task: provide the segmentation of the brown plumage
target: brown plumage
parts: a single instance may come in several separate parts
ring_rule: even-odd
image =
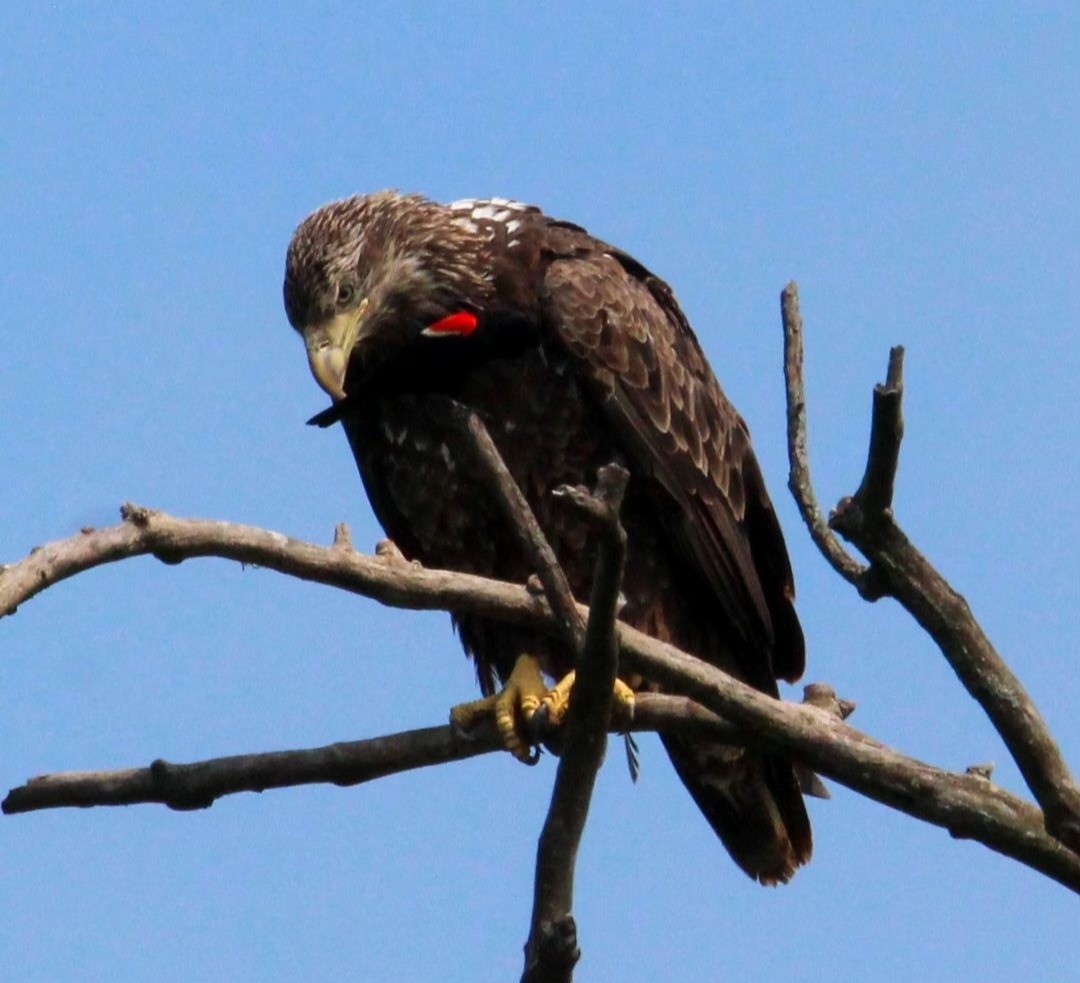
[[[375,513],[402,552],[425,563],[520,582],[532,573],[500,515],[456,453],[456,439],[429,397],[447,393],[479,412],[560,558],[576,595],[587,596],[593,561],[586,532],[578,519],[549,495],[559,483],[592,484],[598,465],[620,459],[633,475],[622,517],[629,536],[622,619],[706,660],[775,696],[777,678],[795,681],[803,672],[804,652],[787,552],[742,419],[724,395],[669,286],[627,254],[531,207],[500,199],[439,205],[420,197],[386,192],[329,204],[301,223],[289,248],[284,291],[289,320],[305,337],[316,378],[332,393]],[[663,736],[679,776],[740,867],[764,884],[786,881],[811,856],[811,830],[791,764],[782,759],[695,739]],[[572,657],[556,643],[516,627],[462,615],[456,621],[485,693],[507,678],[519,654],[531,654],[557,679],[572,668]],[[425,328],[475,323],[475,330],[433,334]]]

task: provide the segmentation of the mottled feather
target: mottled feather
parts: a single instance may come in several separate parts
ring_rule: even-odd
[[[522,582],[533,571],[459,449],[461,436],[449,427],[431,396],[447,394],[476,408],[542,525],[578,597],[587,597],[592,571],[589,530],[549,494],[559,483],[590,484],[599,465],[620,459],[633,473],[622,516],[629,535],[622,618],[775,695],[777,678],[793,680],[803,672],[804,644],[795,610],[792,575],[783,539],[743,422],[719,386],[669,286],[632,257],[571,224],[507,199],[469,200],[442,207],[417,196],[383,192],[332,204],[305,220],[294,237],[287,259],[285,297],[290,320],[301,333],[333,314],[340,284],[347,281],[366,305],[362,329],[348,362],[344,399],[325,420],[341,419],[377,517],[406,555],[436,565]],[[700,739],[663,735],[671,759],[693,798],[742,869],[765,884],[786,881],[811,854],[810,828],[790,761]],[[574,654],[534,632],[472,616],[455,618],[486,693],[507,677],[518,655],[533,654],[553,677],[572,669]],[[423,328],[463,309],[475,315],[479,326],[467,339],[432,338]],[[648,680],[633,679],[632,685],[656,689]]]

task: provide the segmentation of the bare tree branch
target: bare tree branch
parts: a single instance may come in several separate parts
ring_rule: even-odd
[[[904,428],[902,410],[904,349],[899,345],[890,350],[886,382],[875,386],[868,457],[864,476],[854,497],[864,511],[871,514],[879,514],[891,510]]]
[[[796,706],[770,698],[686,653],[620,625],[621,660],[626,667],[660,683],[663,687],[683,693],[735,724],[753,731],[755,742],[795,760],[871,798],[946,829],[955,837],[976,839],[993,849],[1027,864],[1079,892],[1080,857],[1045,832],[1042,812],[998,788],[991,797],[972,796],[986,787],[969,785],[980,780],[956,775],[906,757],[811,706]]]
[[[573,653],[576,672],[550,807],[538,843],[533,910],[525,953],[524,983],[569,983],[580,954],[572,908],[577,852],[586,821],[597,774],[606,750],[606,732],[617,669],[617,644],[614,630],[625,549],[625,534],[618,522],[618,511],[629,474],[617,465],[602,469],[595,499],[584,490],[561,488],[554,493],[564,495],[600,533],[600,547],[587,626],[579,612],[567,578],[524,495],[505,464],[479,415],[468,407],[447,398],[444,412],[456,423],[467,452],[540,579],[565,645]]]
[[[974,839],[1041,872],[1080,894],[1080,857],[1046,834],[1042,811],[980,779],[944,772],[891,750],[814,707],[793,705],[772,699],[702,662],[619,622],[620,661],[627,669],[657,680],[669,691],[689,696],[747,732],[747,738],[778,751],[867,796],[949,830],[953,835]],[[468,575],[429,570],[361,555],[350,548],[317,546],[253,527],[214,521],[180,519],[137,506],[125,506],[123,524],[103,530],[83,532],[35,550],[29,557],[0,571],[0,615],[11,613],[15,607],[44,589],[83,570],[132,556],[160,553],[170,561],[197,556],[217,556],[257,565],[373,598],[388,605],[411,609],[457,610],[522,624],[556,636],[546,601],[522,587]]]
[[[607,742],[620,654],[627,668],[679,695],[639,694],[633,729],[704,733],[781,754],[795,762],[806,794],[829,795],[815,773],[825,774],[866,796],[1003,853],[1080,893],[1080,791],[1034,703],[985,636],[966,604],[905,536],[893,517],[892,505],[903,435],[903,348],[891,349],[886,383],[875,387],[867,466],[856,493],[843,499],[826,522],[814,495],[808,463],[802,320],[795,283],[782,291],[790,486],[812,538],[829,563],[867,599],[895,596],[937,643],[968,691],[983,707],[1014,757],[1041,810],[991,784],[992,765],[969,766],[964,775],[941,770],[886,747],[843,722],[855,706],[820,684],[808,686],[803,706],[782,703],[710,665],[616,621],[627,539],[618,517],[629,474],[616,464],[601,470],[596,491],[566,487],[555,490],[592,525],[600,545],[588,609],[575,602],[565,572],[480,418],[469,408],[446,399],[446,414],[457,422],[463,444],[543,584],[544,598],[519,586],[410,564],[388,540],[373,559],[357,553],[345,525],[338,525],[331,548],[321,548],[264,530],[218,522],[180,520],[139,506],[122,506],[122,525],[49,544],[13,566],[0,566],[0,619],[52,584],[104,563],[148,553],[171,565],[195,556],[221,556],[337,587],[398,607],[446,610],[521,624],[560,640],[573,655],[576,671],[549,811],[538,843],[534,898],[522,983],[569,983],[580,954],[572,908],[576,857]],[[10,792],[1,805],[8,815],[48,808],[159,802],[179,811],[207,808],[223,795],[317,782],[352,785],[404,771],[488,753],[502,746],[495,727],[489,721],[466,736],[448,725],[311,749],[235,756],[179,765],[157,759],[147,768],[41,776]],[[833,530],[855,545],[870,562],[865,566],[844,549]],[[538,713],[539,738],[550,739],[555,731]]]
[[[933,638],[971,696],[979,702],[1011,752],[1032,793],[1044,810],[1047,830],[1074,851],[1080,851],[1080,791],[1046,725],[1029,695],[987,638],[964,600],[917,550],[896,523],[892,511],[893,490],[903,432],[902,409],[902,347],[891,350],[886,384],[875,387],[870,446],[866,470],[857,492],[841,501],[829,519],[829,525],[851,542],[871,561],[869,569],[858,567],[833,538],[823,535],[806,465],[806,428],[802,373],[802,328],[796,284],[790,283],[782,296],[787,354],[790,483],[816,544],[832,565],[870,601],[885,595],[895,597]]]
[[[473,410],[451,399],[445,399],[446,414],[454,421],[465,438],[463,445],[488,487],[492,498],[501,509],[508,525],[515,534],[530,560],[541,582],[550,607],[556,614],[562,639],[571,652],[579,652],[584,638],[585,622],[579,613],[565,573],[520,488],[511,475],[481,419]]]
[[[630,474],[618,464],[601,467],[593,496],[584,489],[564,487],[555,490],[583,515],[599,537],[599,547],[584,641],[576,665],[576,675],[565,725],[564,743],[549,810],[538,843],[533,909],[530,931],[526,944],[523,983],[568,983],[580,955],[572,909],[576,860],[598,772],[604,758],[618,666],[618,643],[615,629],[626,549],[626,534],[619,521],[619,512]]]
[[[831,530],[818,504],[811,481],[808,455],[805,386],[803,368],[804,357],[803,326],[799,305],[797,284],[790,282],[781,293],[781,308],[784,333],[784,359],[786,390],[789,478],[788,485],[813,540],[825,558],[843,578],[858,586],[866,573],[866,568],[847,553]]]
[[[318,748],[236,755],[179,765],[159,759],[147,767],[108,771],[70,772],[39,776],[10,791],[2,805],[4,814],[17,814],[53,808],[161,804],[178,811],[208,808],[222,796],[244,792],[257,792],[308,784],[333,784],[346,787],[427,766],[444,764],[503,750],[497,731],[490,721],[482,721],[466,737],[450,725],[425,728],[369,739],[336,743]],[[656,694],[639,694],[632,730],[645,732],[659,730],[706,735],[736,742],[746,741],[747,734],[685,697]]]
[[[139,803],[160,803],[177,810],[206,809],[224,795],[319,783],[349,786],[422,767],[456,761],[497,750],[500,746],[494,727],[477,728],[477,733],[465,739],[448,725],[404,732],[366,740],[336,743],[320,748],[228,756],[189,764],[173,764],[158,758],[148,767],[110,771],[62,773],[37,777],[10,791],[2,804],[4,814],[15,814],[50,808],[129,805]]]
[[[85,529],[71,538],[36,547],[24,561],[0,567],[0,618],[14,614],[18,606],[48,587],[91,568],[135,556],[152,555],[171,565],[193,557],[214,556],[268,569],[371,598],[390,606],[416,610],[459,610],[523,624],[547,623],[548,604],[515,585],[448,571],[428,571],[388,553],[373,558],[356,552],[347,537],[331,547],[321,547],[256,527],[214,520],[186,520],[130,503],[121,507],[122,524],[99,530]]]
[[[55,773],[36,777],[9,792],[2,804],[2,812],[11,815],[53,808],[162,804],[181,811],[207,808],[224,796],[244,792],[257,792],[308,784],[333,784],[345,787],[431,765],[438,765],[503,750],[500,736],[490,720],[483,720],[465,735],[451,725],[425,728],[369,739],[337,743],[319,748],[255,753],[216,758],[190,764],[175,764],[159,759],[147,767],[105,771]],[[754,735],[737,727],[684,696],[640,692],[637,696],[633,720],[612,722],[609,730],[648,732],[661,731],[701,736],[736,744],[755,744]],[[830,687],[812,683],[803,702],[828,709],[841,720],[852,704],[837,699]]]

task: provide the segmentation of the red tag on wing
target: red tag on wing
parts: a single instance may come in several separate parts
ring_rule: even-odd
[[[473,333],[478,326],[478,318],[470,312],[462,311],[446,316],[423,330],[422,334],[429,337],[450,336],[467,337]]]

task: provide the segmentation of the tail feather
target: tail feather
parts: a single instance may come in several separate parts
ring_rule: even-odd
[[[809,861],[812,851],[811,829],[794,769],[790,762],[770,755],[763,755],[727,745],[666,735],[662,738],[678,775],[736,863],[751,877],[768,886],[788,882],[797,868]]]

